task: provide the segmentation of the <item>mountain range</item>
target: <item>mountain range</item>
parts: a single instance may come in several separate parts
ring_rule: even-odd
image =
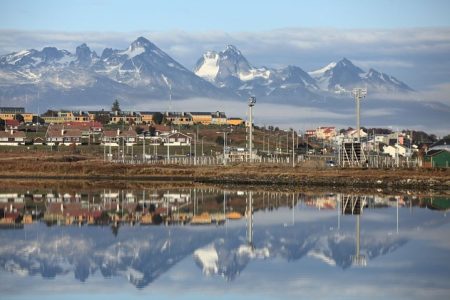
[[[170,93],[174,99],[196,97],[235,98],[253,96],[270,98],[275,101],[279,98],[305,97],[311,99],[318,97],[318,93],[325,92],[336,94],[348,91],[357,86],[366,86],[372,91],[411,92],[411,87],[393,77],[372,69],[366,72],[357,67],[345,58],[336,63],[332,63],[321,69],[309,73],[296,66],[289,66],[279,69],[252,66],[239,50],[235,46],[229,45],[221,52],[208,51],[199,59],[193,73],[145,38],[139,36],[126,50],[114,50],[108,47],[99,55],[85,44],[79,45],[74,53],[48,46],[40,51],[32,49],[12,53],[0,57],[0,82],[5,90],[1,96],[4,100],[8,98],[23,97],[23,92],[32,87],[42,88],[43,92],[50,91],[65,93],[75,93],[87,90],[84,97],[91,101],[96,98],[101,101],[106,97],[109,105],[112,99],[107,96],[113,92],[119,94],[131,101],[141,95],[155,99],[167,99]]]
[[[229,45],[222,52],[208,51],[201,56],[192,71],[185,67],[144,37],[139,37],[127,48],[121,50],[106,48],[99,55],[84,43],[76,48],[75,53],[53,47],[46,47],[41,50],[24,50],[0,56],[0,106],[22,105],[32,108],[54,108],[77,107],[86,109],[93,106],[102,107],[109,107],[114,99],[119,99],[124,108],[139,107],[150,109],[156,104],[171,99],[176,100],[197,98],[225,101],[238,101],[245,102],[249,96],[256,96],[259,102],[267,103],[286,104],[302,107],[316,107],[345,115],[352,111],[354,104],[349,92],[355,87],[366,87],[371,98],[370,109],[378,110],[392,108],[391,118],[385,120],[385,124],[393,124],[403,115],[420,116],[426,124],[445,120],[450,108],[443,103],[423,103],[417,100],[398,101],[394,105],[390,99],[401,96],[413,97],[416,93],[409,85],[394,77],[371,68],[366,72],[346,58],[333,62],[320,69],[307,72],[298,66],[290,65],[282,68],[254,67],[235,46]]]
[[[239,95],[244,96],[270,97],[275,99],[282,97],[296,97],[317,98],[320,93],[342,94],[350,92],[354,87],[365,87],[374,92],[383,92],[406,93],[414,90],[396,78],[372,69],[366,72],[361,69],[345,58],[337,62],[333,62],[318,70],[307,72],[297,66],[292,65],[279,69],[273,69],[265,67],[258,68],[251,65],[238,49],[234,45],[229,45],[222,52],[208,51],[199,59],[194,70],[195,74],[209,81],[219,88],[223,88],[233,91]]]

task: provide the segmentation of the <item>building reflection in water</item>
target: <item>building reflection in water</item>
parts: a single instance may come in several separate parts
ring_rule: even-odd
[[[400,235],[379,235],[378,230],[390,231],[394,224],[365,220],[363,238],[360,229],[364,211],[376,212],[378,208],[396,207],[397,234],[400,206],[422,206],[421,199],[397,195],[389,196],[301,193],[219,190],[218,189],[189,189],[163,190],[79,192],[42,192],[40,197],[21,192],[0,194],[0,207],[4,230],[0,230],[0,272],[19,272],[30,275],[39,274],[47,278],[74,272],[81,282],[97,271],[106,277],[126,275],[127,280],[139,288],[145,287],[185,258],[191,256],[206,276],[219,275],[231,281],[241,273],[252,260],[259,259],[282,258],[289,262],[309,257],[345,270],[355,266],[367,266],[369,260],[392,252],[406,244],[408,240]],[[440,225],[448,219],[412,218],[407,219],[411,227],[432,228]],[[34,240],[13,233],[5,228],[20,228],[40,236]],[[342,230],[350,217],[355,219],[355,232]],[[21,214],[24,221],[16,227],[14,216]],[[104,233],[103,225],[111,226],[113,235]],[[51,230],[52,225],[59,225],[60,231]],[[328,228],[336,226],[336,209],[337,213],[337,232]],[[149,227],[132,227],[136,225],[162,225]],[[302,219],[296,223],[296,210]],[[25,222],[26,215],[31,215],[32,219]],[[225,224],[225,230],[217,228]],[[74,226],[91,225],[80,228]],[[186,226],[190,224],[204,226]]]

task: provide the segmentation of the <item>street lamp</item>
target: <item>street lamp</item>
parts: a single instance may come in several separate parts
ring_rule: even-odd
[[[196,141],[197,143],[196,135],[193,133],[188,133],[188,135],[192,135],[194,140],[194,165],[196,165],[196,155],[197,157],[196,152]],[[191,156],[191,153],[190,153],[189,152],[189,156]],[[191,149],[190,151],[191,152]]]
[[[215,132],[218,134],[224,133],[223,134],[223,164],[226,165],[226,157],[225,153],[226,145],[227,136],[228,132],[224,131],[220,132]]]
[[[204,148],[203,147],[204,143],[203,142],[204,136],[202,136],[201,141],[202,145],[201,143],[202,155],[203,157],[204,155]]]
[[[256,97],[252,96],[248,99],[249,113],[249,149],[250,155],[249,153],[250,163],[252,163],[253,159],[253,148],[252,150],[253,144],[253,139],[252,141],[253,135],[252,129],[253,125],[252,114],[252,109],[256,102]]]

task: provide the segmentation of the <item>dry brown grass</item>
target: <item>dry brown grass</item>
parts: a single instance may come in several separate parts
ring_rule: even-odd
[[[408,169],[393,170],[367,169],[352,169],[324,168],[311,162],[305,163],[294,168],[288,166],[235,164],[227,166],[194,166],[172,165],[128,165],[109,163],[90,156],[58,153],[39,153],[35,155],[31,153],[9,153],[0,157],[1,177],[19,177],[81,179],[85,178],[120,179],[164,180],[207,181],[227,182],[246,181],[273,183],[320,182],[324,184],[328,181],[334,184],[345,185],[347,181],[367,181],[396,182],[408,180],[414,180],[423,182],[432,180],[442,186],[450,186],[450,170]]]

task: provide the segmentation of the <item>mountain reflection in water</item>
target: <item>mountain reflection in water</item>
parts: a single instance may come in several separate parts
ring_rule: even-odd
[[[37,275],[46,278],[57,278],[72,274],[75,279],[72,283],[88,282],[90,277],[100,274],[105,278],[123,278],[139,289],[158,284],[158,279],[186,259],[193,261],[205,277],[223,278],[232,285],[252,262],[274,263],[281,260],[290,264],[303,260],[320,265],[338,268],[344,272],[355,272],[362,267],[368,269],[376,258],[387,257],[410,243],[427,242],[430,252],[439,241],[446,240],[448,236],[434,236],[449,229],[449,220],[446,215],[445,207],[440,210],[430,210],[430,198],[399,195],[389,196],[342,194],[289,193],[181,189],[170,191],[99,191],[86,196],[86,193],[70,194],[43,193],[39,204],[31,205],[35,199],[19,192],[10,194],[17,198],[3,201],[3,215],[14,212],[14,204],[25,203],[23,209],[32,211],[34,221],[30,224],[11,226],[3,226],[0,230],[0,279],[9,273],[18,280],[22,277]],[[78,223],[76,218],[68,222],[63,210],[69,211],[74,202],[79,209],[79,213],[89,205],[88,211],[109,212],[109,219],[89,225],[87,218]],[[151,211],[159,215],[159,226],[143,226],[142,215]],[[208,219],[207,225],[193,225],[194,216],[204,216],[198,220]],[[276,277],[277,273],[263,272],[259,275],[267,278]],[[43,220],[53,208],[52,217],[58,221]],[[439,272],[450,274],[447,262]],[[322,280],[320,272],[311,270],[317,280]],[[218,220],[215,224],[209,221],[208,216],[214,216]],[[230,212],[236,213],[236,219],[226,218]],[[128,215],[127,219],[115,219],[117,215]],[[433,260],[433,252],[426,254],[429,260]],[[128,212],[126,208],[134,206],[134,212]],[[56,213],[58,209],[62,212],[58,218]],[[440,247],[449,247],[444,241]],[[184,220],[180,221],[179,215],[184,215]]]

